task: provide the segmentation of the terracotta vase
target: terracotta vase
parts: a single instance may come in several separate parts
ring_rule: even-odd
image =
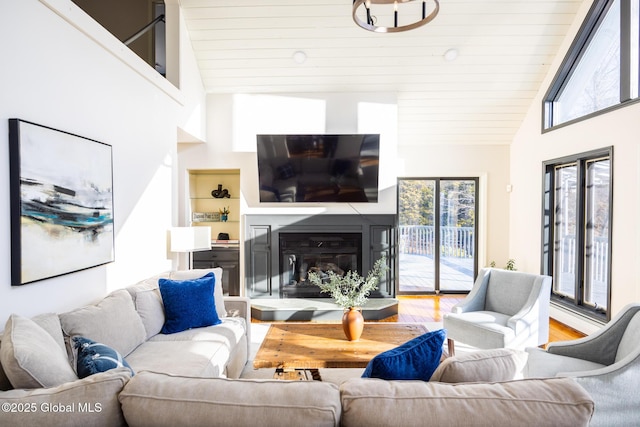
[[[347,310],[344,313],[342,320],[343,329],[347,340],[352,341],[358,341],[363,331],[364,325],[364,320],[363,316],[361,312],[358,308],[352,307]]]

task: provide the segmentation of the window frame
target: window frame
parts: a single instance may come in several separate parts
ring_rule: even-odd
[[[396,212],[398,213],[396,223],[396,232],[400,224],[400,181],[433,181],[434,183],[434,238],[438,245],[442,243],[441,234],[441,203],[440,199],[441,195],[441,185],[442,181],[474,181],[474,196],[475,200],[474,205],[474,249],[473,274],[470,288],[472,288],[476,277],[479,271],[479,235],[480,225],[479,221],[481,205],[480,198],[480,177],[476,176],[470,176],[432,177],[428,176],[426,177],[398,177],[396,185],[397,190],[396,199]],[[434,253],[434,291],[428,291],[421,290],[417,291],[402,291],[400,288],[400,273],[396,282],[396,295],[418,295],[441,294],[468,294],[470,290],[459,289],[451,290],[441,289],[440,267],[441,251],[437,249]],[[398,255],[397,260],[396,271],[400,272],[400,259]]]
[[[564,297],[554,291],[552,286],[551,295],[551,302],[556,305],[561,306],[598,321],[605,322],[611,320],[611,303],[612,291],[611,286],[613,211],[613,175],[614,165],[613,146],[550,160],[543,162],[541,245],[541,273],[552,277],[556,280],[554,276],[555,204],[555,172],[557,167],[573,163],[577,164],[577,188],[578,192],[576,206],[576,250],[574,291],[574,299]],[[585,212],[587,163],[606,158],[609,160],[609,203],[608,212],[609,216],[608,239],[609,243],[608,252],[606,282],[607,307],[606,312],[585,304],[585,278],[588,261],[586,257],[585,241],[586,237],[586,223],[590,221]]]
[[[592,5],[576,35],[542,100],[541,131],[545,133],[578,122],[636,103],[640,102],[640,95],[632,99],[631,92],[631,71],[630,67],[631,57],[630,51],[631,17],[631,0],[620,0],[620,50],[620,95],[619,103],[558,124],[553,124],[553,111],[555,102],[571,79],[576,68],[594,37],[601,23],[615,0],[595,0]],[[634,77],[640,82],[640,74]],[[635,18],[640,20],[640,14]]]

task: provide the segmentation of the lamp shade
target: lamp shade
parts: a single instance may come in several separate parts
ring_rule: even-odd
[[[174,227],[170,229],[170,248],[171,252],[189,252],[207,250],[211,250],[211,227]]]

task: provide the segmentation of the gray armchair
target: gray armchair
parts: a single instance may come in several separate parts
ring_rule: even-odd
[[[575,340],[550,343],[546,350],[535,348],[525,349],[530,354],[523,375],[528,378],[561,377],[572,377],[590,394],[595,403],[595,410],[590,426],[619,426],[638,425],[640,418],[640,390],[637,385],[640,381],[640,303],[628,304],[603,328],[591,335]]]
[[[443,316],[443,327],[447,331],[449,355],[455,355],[454,340],[482,349],[503,348],[512,348],[524,350],[525,347],[547,344],[549,332],[549,312],[551,285],[551,278],[547,276],[489,268],[480,271],[471,291],[464,300],[454,306],[451,312]]]

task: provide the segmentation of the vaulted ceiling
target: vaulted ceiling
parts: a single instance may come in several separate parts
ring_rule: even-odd
[[[327,92],[390,92],[396,94],[398,103],[399,144],[403,145],[430,144],[510,144],[572,23],[583,0],[487,0],[440,0],[440,14],[426,26],[403,33],[371,33],[356,26],[351,17],[352,2],[347,0],[180,0],[181,6],[207,93],[283,94]],[[457,49],[458,57],[453,61],[446,61],[443,53],[452,48]],[[296,51],[303,51],[307,58],[302,64],[293,60]]]

